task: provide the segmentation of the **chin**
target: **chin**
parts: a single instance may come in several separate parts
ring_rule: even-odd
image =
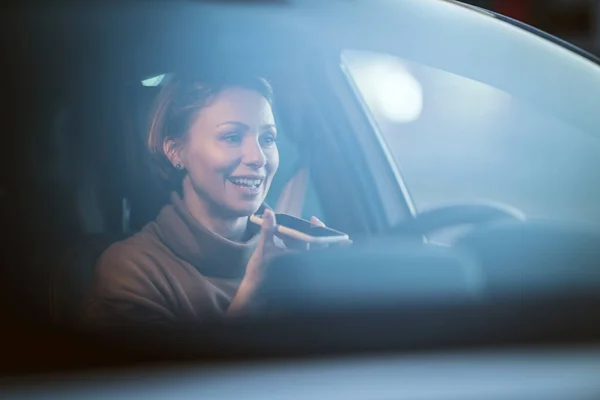
[[[260,202],[256,204],[252,203],[241,204],[237,204],[233,206],[230,206],[230,210],[237,216],[242,217],[248,217],[256,213],[260,208],[262,204],[262,202]]]

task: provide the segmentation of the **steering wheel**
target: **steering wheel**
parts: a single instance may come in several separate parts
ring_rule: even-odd
[[[419,213],[416,217],[406,221],[393,229],[393,234],[406,235],[414,234],[425,235],[446,228],[463,225],[474,224],[481,224],[505,220],[522,222],[526,220],[525,215],[519,210],[513,207],[500,203],[485,202],[487,203],[477,203],[449,205],[444,206]]]

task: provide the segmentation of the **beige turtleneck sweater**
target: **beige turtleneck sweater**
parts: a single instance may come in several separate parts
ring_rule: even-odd
[[[244,275],[247,263],[257,244],[259,228],[250,223],[248,227],[250,240],[244,243],[232,242],[206,229],[193,218],[179,196],[174,193],[171,197],[171,203],[163,208],[155,221],[148,224],[137,234],[108,248],[98,262],[92,287],[84,307],[84,321],[89,324],[104,326],[198,322],[220,317],[226,312]]]

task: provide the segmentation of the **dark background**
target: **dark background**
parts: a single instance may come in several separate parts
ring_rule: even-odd
[[[498,12],[524,22],[548,32],[568,41],[598,55],[600,54],[600,0],[462,0],[465,2]]]

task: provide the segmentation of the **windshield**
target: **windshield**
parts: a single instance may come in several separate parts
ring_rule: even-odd
[[[561,63],[577,69],[579,63],[586,62],[587,73],[594,77],[590,84],[600,80],[600,69],[580,57],[522,30],[518,33],[542,48],[555,54],[554,64],[539,64],[537,69],[527,70],[518,66],[524,62],[519,55],[522,48],[515,47],[510,57],[502,61],[500,66],[493,63],[499,49],[490,47],[486,53],[480,54],[469,63],[440,56],[440,65],[461,65],[454,73],[398,54],[349,49],[342,53],[342,66],[396,163],[415,207],[418,212],[450,204],[478,201],[498,202],[518,208],[529,218],[538,218],[600,223],[600,211],[597,206],[600,201],[600,146],[592,115],[580,112],[590,106],[588,94],[577,90],[583,78],[574,79],[567,69],[562,75],[548,73]],[[514,34],[514,27],[504,24],[505,35]],[[525,48],[528,42],[520,36],[515,43]],[[482,39],[474,37],[470,40],[474,43]]]
[[[344,53],[344,58],[361,93],[401,171],[417,210],[430,209],[444,204],[476,200],[498,201],[517,207],[530,217],[537,217],[600,222],[600,211],[597,206],[600,202],[600,142],[592,132],[582,130],[553,114],[485,83],[383,54],[351,51]]]
[[[504,203],[532,218],[600,223],[600,144],[597,129],[600,124],[600,68],[591,61],[532,33],[447,1],[406,0],[373,2],[304,2],[296,7],[264,9],[191,4],[167,14],[161,6],[153,11],[78,15],[36,18],[37,43],[23,53],[24,66],[9,62],[7,132],[14,132],[6,158],[20,175],[9,173],[3,197],[5,232],[14,233],[3,249],[5,310],[25,320],[35,317],[29,307],[57,326],[89,328],[93,334],[115,326],[115,354],[125,348],[134,359],[147,350],[158,356],[175,346],[176,357],[205,352],[274,355],[280,351],[376,349],[380,346],[438,345],[450,337],[469,345],[494,334],[530,334],[528,322],[544,333],[564,334],[520,312],[525,301],[567,293],[568,297],[599,292],[600,231],[585,231],[567,224],[538,224],[505,214],[467,214],[468,205],[451,215],[425,211],[476,201]],[[494,307],[506,300],[512,302],[503,314],[507,320],[518,314],[526,326],[503,322],[486,309],[465,315],[463,308]],[[192,327],[190,338],[154,342],[154,330]],[[439,240],[421,240],[457,227],[467,231],[438,247]],[[252,335],[243,324],[254,324],[268,333]],[[20,83],[14,74],[38,71],[43,68]],[[477,330],[483,315],[493,324]],[[72,22],[59,30],[62,19]]]

